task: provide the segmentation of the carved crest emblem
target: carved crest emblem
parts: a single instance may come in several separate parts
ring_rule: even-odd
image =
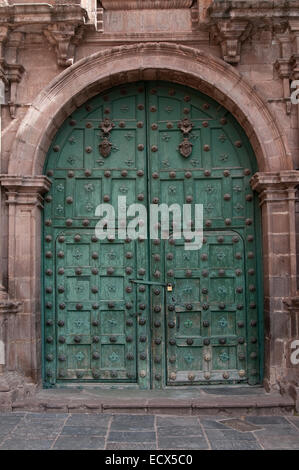
[[[99,145],[99,150],[101,155],[105,158],[106,158],[110,155],[112,146],[112,143],[110,142],[108,137],[104,137],[102,141]]]
[[[192,151],[193,144],[189,141],[189,133],[191,132],[194,125],[193,124],[188,118],[185,118],[178,122],[178,127],[182,133],[183,135],[183,140],[180,144],[178,148],[178,149],[180,153],[184,158],[187,158],[191,155]]]
[[[188,137],[184,137],[183,141],[180,143],[179,148],[180,153],[184,158],[188,158],[191,155],[192,151],[193,144],[188,140]]]
[[[185,118],[178,122],[178,128],[180,129],[184,136],[188,134],[192,131],[193,125],[193,123],[187,118]]]
[[[100,124],[99,127],[102,131],[101,142],[99,145],[99,150],[101,155],[105,158],[106,158],[110,155],[112,147],[112,143],[109,141],[110,135],[110,133],[115,126],[115,125],[109,118],[105,118]]]
[[[100,124],[99,127],[105,135],[106,135],[110,134],[111,130],[115,127],[115,125],[109,118],[105,118]]]

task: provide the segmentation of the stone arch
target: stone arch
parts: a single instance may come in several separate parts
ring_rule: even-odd
[[[75,109],[93,96],[105,90],[124,83],[142,80],[164,80],[185,85],[205,93],[220,103],[235,116],[249,138],[257,159],[259,171],[272,171],[289,170],[293,168],[291,155],[285,138],[264,100],[240,74],[236,69],[221,60],[194,48],[167,43],[148,43],[114,47],[101,51],[79,61],[56,77],[35,99],[22,122],[17,134],[10,158],[8,173],[12,175],[37,175],[42,173],[47,151],[54,136],[65,119]]]

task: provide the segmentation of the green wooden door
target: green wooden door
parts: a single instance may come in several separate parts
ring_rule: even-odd
[[[228,383],[260,383],[260,370],[259,319],[262,313],[259,304],[260,293],[259,261],[256,247],[258,214],[248,180],[256,169],[254,156],[245,134],[232,116],[222,107],[206,96],[181,86],[160,82],[129,84],[93,98],[69,117],[57,134],[49,152],[45,171],[52,181],[52,188],[45,198],[43,250],[44,382],[46,386],[76,382],[93,382],[112,387],[162,388],[166,386]],[[171,229],[168,239],[150,238],[141,236],[135,240],[119,237],[121,226],[117,226],[114,237],[100,241],[94,233],[99,218],[94,214],[99,203],[110,203],[118,212],[118,196],[126,196],[127,204],[186,204],[201,203],[204,207],[204,242],[201,250],[191,251],[185,250],[186,239],[173,239]]]

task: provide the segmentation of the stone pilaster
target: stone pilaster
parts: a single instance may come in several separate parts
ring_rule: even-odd
[[[6,325],[6,369],[9,371],[22,370],[26,376],[30,376],[37,382],[40,377],[40,329],[40,246],[42,195],[50,189],[50,181],[45,176],[28,177],[0,175],[1,186],[5,189],[8,208],[8,276],[9,280],[8,289],[9,297],[18,302],[22,302],[22,308],[18,315],[8,315]]]
[[[259,193],[260,203],[262,214],[262,226],[263,240],[262,244],[263,254],[264,282],[264,316],[265,338],[265,386],[270,389],[276,383],[281,384],[288,379],[287,365],[289,354],[289,341],[291,337],[291,317],[283,302],[284,298],[291,294],[296,296],[296,247],[295,214],[296,187],[299,182],[299,171],[283,171],[279,173],[256,173],[251,180],[252,188]]]

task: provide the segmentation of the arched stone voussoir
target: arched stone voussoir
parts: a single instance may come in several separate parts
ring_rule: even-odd
[[[293,169],[293,164],[286,140],[277,121],[270,111],[266,102],[239,73],[236,69],[220,59],[194,48],[167,43],[143,43],[131,45],[115,47],[101,51],[79,61],[57,76],[35,99],[24,118],[17,134],[9,163],[9,174],[41,174],[45,161],[47,150],[58,128],[72,111],[93,96],[107,89],[125,83],[142,80],[164,80],[189,86],[206,94],[220,103],[234,115],[246,132],[255,152],[260,171],[275,171]]]

